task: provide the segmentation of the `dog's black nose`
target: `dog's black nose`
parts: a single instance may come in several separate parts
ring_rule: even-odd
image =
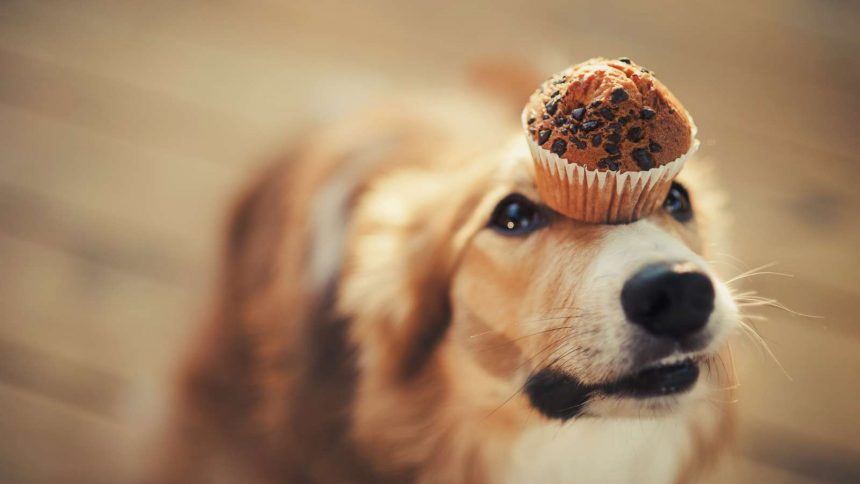
[[[635,274],[624,284],[621,294],[622,307],[628,319],[655,335],[680,339],[698,331],[705,326],[714,307],[715,292],[709,277],[689,264],[667,263],[662,262],[647,265]]]

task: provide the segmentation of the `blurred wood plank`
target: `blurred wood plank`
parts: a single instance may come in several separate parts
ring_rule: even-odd
[[[764,484],[804,484],[825,483],[825,480],[791,473],[777,466],[771,466],[746,457],[736,456],[728,459],[714,475],[707,476],[703,482],[711,484],[722,484],[730,482]]]
[[[197,319],[193,302],[200,299],[190,287],[180,291],[175,287],[104,265],[98,261],[79,257],[64,251],[0,235],[0,264],[4,275],[0,277],[0,337],[15,344],[28,346],[64,359],[138,383],[161,381],[168,373],[186,334]]]
[[[818,482],[839,483],[851,483],[860,482],[860,469],[856,466],[858,454],[816,439],[807,435],[795,434],[781,426],[775,427],[757,422],[749,422],[741,427],[739,452],[744,460],[751,461],[775,469],[779,469],[795,478]],[[746,482],[758,482],[758,481],[745,477]]]
[[[172,271],[189,271],[188,265],[210,261],[226,208],[237,185],[244,181],[246,168],[239,164],[221,166],[192,158],[178,157],[132,145],[78,126],[28,112],[0,105],[0,156],[4,161],[0,174],[0,198],[9,204],[24,203],[12,212],[4,211],[6,232],[21,224],[32,226],[37,222],[23,213],[40,213],[52,232],[66,232],[61,238],[78,237],[85,238],[90,234],[100,234],[120,250],[150,251],[157,246],[176,267]],[[9,220],[10,216],[24,220]]]
[[[294,68],[295,64],[311,61],[299,45],[284,54],[289,63],[226,51],[210,44],[190,41],[161,33],[158,28],[142,29],[114,18],[94,15],[91,9],[50,7],[47,3],[9,2],[0,13],[0,43],[4,48],[30,58],[82,71],[92,75],[145,89],[200,106],[207,106],[235,117],[238,122],[254,123],[254,130],[273,130],[279,128],[282,135],[288,131],[282,125],[291,118],[283,113],[295,112],[297,106],[306,102],[307,92],[293,88],[298,85],[310,85],[319,73],[302,74]],[[253,82],[249,85],[250,73],[262,73]],[[117,5],[112,7],[127,8],[132,6]]]
[[[255,137],[252,128],[230,116],[205,107],[143,89],[23,56],[0,47],[0,69],[5,73],[0,79],[0,103],[31,111],[111,134],[138,144],[147,145],[179,155],[201,158],[224,163],[244,158],[261,141]]]
[[[65,405],[97,416],[121,425],[124,414],[121,395],[129,383],[112,374],[58,358],[55,353],[43,351],[4,339],[0,339],[0,383],[29,393],[36,394]]]
[[[168,283],[193,280],[193,265],[175,251],[169,240],[162,240],[132,226],[90,216],[85,212],[48,197],[15,186],[0,182],[0,233],[64,251],[86,260]]]
[[[366,105],[366,99],[392,83],[355,64],[348,83],[343,82],[343,66],[325,61],[307,49],[317,45],[304,42],[278,42],[283,50],[274,55],[222,48],[217,38],[227,33],[223,27],[215,30],[213,40],[202,30],[189,37],[181,28],[179,36],[164,29],[184,18],[185,4],[168,5],[175,14],[143,29],[134,23],[140,21],[140,5],[110,3],[98,8],[75,8],[70,4],[35,4],[31,2],[12,2],[6,10],[0,10],[0,46],[28,60],[43,63],[95,79],[85,82],[116,84],[111,92],[129,88],[147,97],[164,96],[168,111],[201,110],[195,130],[215,129],[213,118],[222,122],[225,137],[213,138],[211,132],[200,139],[195,131],[183,130],[188,140],[180,149],[171,143],[171,150],[189,154],[187,147],[195,141],[205,147],[215,145],[215,150],[206,150],[206,159],[239,164],[253,163],[273,149],[280,149],[306,119],[325,120],[343,113],[346,108]],[[117,114],[133,118],[149,116],[149,113],[125,113],[126,101]],[[207,10],[194,15],[189,21],[199,23],[213,13]],[[101,126],[100,120],[89,120],[89,113],[79,111],[78,116],[95,126]],[[289,23],[281,25],[281,35],[295,35],[296,28],[284,29]],[[229,142],[222,147],[217,146],[218,141]],[[296,65],[310,66],[314,69],[300,68]],[[82,50],[93,54],[81,55]]]
[[[52,484],[61,482],[72,484],[113,484],[126,481],[133,447],[133,438],[121,427],[49,399],[0,384],[0,434],[5,435],[0,441],[0,480],[6,484]]]
[[[856,269],[860,264],[860,252],[849,249],[860,244],[860,226],[856,222],[856,213],[860,208],[860,193],[852,187],[850,176],[858,167],[827,170],[804,169],[810,160],[822,157],[818,152],[775,145],[762,145],[736,134],[732,143],[720,143],[702,149],[703,155],[712,155],[716,173],[727,193],[728,211],[734,221],[731,252],[752,266],[778,261],[775,270],[792,274],[801,286],[808,281],[823,287],[854,294],[860,293],[860,276]]]
[[[783,141],[824,148],[826,152],[854,158],[857,146],[848,124],[833,122],[856,111],[860,99],[847,94],[857,83],[860,66],[849,48],[813,31],[799,31],[783,23],[737,14],[735,10],[698,3],[666,0],[655,3],[583,2],[575,7],[553,3],[529,10],[527,16],[485,16],[490,6],[473,2],[450,5],[441,16],[434,5],[416,5],[409,9],[392,8],[387,2],[365,2],[353,9],[347,4],[281,4],[266,1],[251,8],[230,1],[220,2],[202,10],[191,4],[172,10],[175,15],[153,26],[153,34],[204,43],[228,52],[246,53],[249,49],[266,58],[291,57],[302,44],[300,56],[310,53],[331,63],[344,63],[357,71],[361,65],[371,65],[379,72],[417,84],[429,76],[438,83],[440,79],[453,79],[480,56],[518,53],[524,58],[534,58],[551,70],[585,55],[630,55],[657,69],[681,99],[692,100],[687,106],[704,119],[731,120],[757,134],[777,134]],[[131,24],[140,16],[139,7],[101,1],[88,14]],[[552,44],[559,36],[567,39],[553,55],[528,49],[536,38]],[[512,13],[524,8],[508,2],[491,8]],[[610,15],[612,10],[624,12],[609,23],[586,21]],[[701,108],[696,100],[719,99],[710,111]],[[329,14],[334,8],[351,22],[334,22]],[[804,63],[787,78],[783,67],[800,61]],[[317,81],[328,79],[328,71],[312,61],[317,69]],[[475,18],[477,23],[452,23],[451,18]],[[805,12],[809,3],[794,3],[792,11]],[[73,11],[74,4],[56,3],[52,7]],[[335,41],[345,35],[357,41],[346,44]],[[676,42],[678,36],[697,39],[695,43]],[[499,36],[505,36],[504,51],[499,53]],[[462,55],[462,45],[469,45],[470,56]],[[303,82],[292,82],[293,88],[307,88]],[[713,79],[720,79],[719,92],[714,90]],[[293,70],[306,82],[303,69]],[[745,55],[751,42],[758,48]],[[784,116],[788,110],[802,115]],[[795,95],[799,87],[805,95]]]
[[[784,314],[768,311],[769,320],[755,322],[755,326],[785,369],[787,376],[765,351],[748,338],[738,337],[733,346],[740,381],[739,408],[747,424],[759,423],[775,429],[784,429],[787,434],[798,437],[807,436],[811,439],[843,450],[856,460],[860,458],[860,420],[856,416],[856,402],[860,400],[860,388],[857,384],[856,368],[860,368],[860,357],[857,340],[826,329],[820,320],[810,320],[799,317],[787,318]],[[758,445],[770,445],[767,440],[761,440]]]

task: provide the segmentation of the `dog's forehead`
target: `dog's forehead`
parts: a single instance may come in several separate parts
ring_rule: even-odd
[[[525,141],[517,137],[505,146],[499,154],[499,167],[495,172],[497,183],[502,184],[519,193],[537,202],[541,199],[536,186],[534,165],[529,151]]]

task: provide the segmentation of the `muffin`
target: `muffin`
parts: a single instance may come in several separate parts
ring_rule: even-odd
[[[532,95],[522,114],[522,120],[535,164],[538,190],[546,203],[558,212],[580,221],[595,223],[627,223],[645,217],[661,204],[684,162],[698,147],[695,125],[683,106],[651,72],[626,58],[611,60],[595,58],[569,68],[551,77]]]

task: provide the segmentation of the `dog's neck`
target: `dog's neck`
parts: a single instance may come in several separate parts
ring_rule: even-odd
[[[506,465],[499,475],[499,482],[519,483],[524,482],[568,482],[572,479],[580,483],[666,483],[686,481],[707,459],[702,453],[707,452],[706,443],[718,440],[720,412],[705,401],[693,403],[687,410],[658,418],[580,418],[563,424],[551,422],[530,426],[513,445]]]

